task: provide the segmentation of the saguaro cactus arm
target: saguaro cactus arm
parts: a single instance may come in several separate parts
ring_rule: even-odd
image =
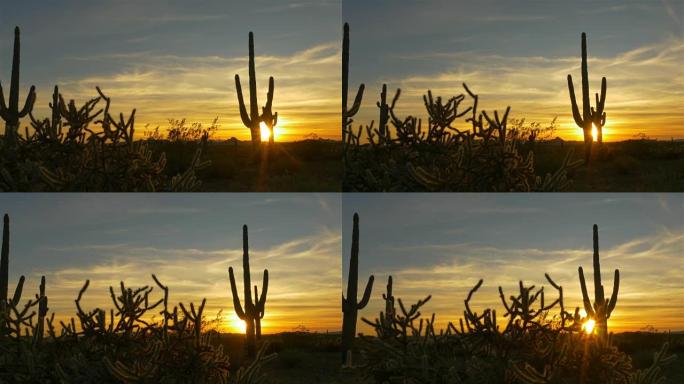
[[[229,266],[229,278],[230,282],[234,308],[237,315],[240,319],[245,320],[245,313],[242,307],[239,296],[234,276],[233,268]]]

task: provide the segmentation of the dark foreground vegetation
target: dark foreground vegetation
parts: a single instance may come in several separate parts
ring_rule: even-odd
[[[197,173],[202,181],[200,191],[227,191],[238,192],[259,191],[282,192],[333,192],[341,190],[342,168],[341,158],[342,148],[341,142],[337,141],[315,139],[293,142],[278,142],[262,147],[259,151],[255,151],[251,143],[230,141],[210,141],[204,149],[202,158],[212,163]],[[167,154],[167,174],[171,175],[180,171],[193,156],[194,146],[192,142],[179,143],[163,142],[155,145],[156,149]]]
[[[545,273],[548,286],[529,285],[520,280],[516,292],[507,292],[499,285],[500,306],[480,309],[478,291],[485,282],[480,278],[463,301],[463,317],[441,329],[436,328],[436,314],[426,315],[421,312],[431,299],[431,295],[408,305],[394,295],[392,275],[387,278],[386,292],[381,295],[385,305],[375,319],[361,318],[372,330],[372,335],[355,334],[357,310],[365,306],[371,294],[374,277],[370,277],[361,300],[357,303],[359,237],[358,216],[355,214],[347,295],[343,300],[343,368],[356,378],[371,383],[588,383],[614,383],[635,384],[680,382],[684,372],[679,359],[684,352],[684,337],[680,335],[645,333],[615,335],[609,332],[608,321],[617,304],[620,285],[620,272],[615,268],[611,292],[604,289],[609,283],[601,280],[598,227],[593,227],[593,274],[586,274],[582,266],[577,269],[586,317],[580,315],[580,308],[568,308],[564,303],[564,289]],[[593,297],[587,287],[592,279]]]
[[[684,191],[684,141],[659,141],[642,139],[617,142],[607,142],[592,148],[594,161],[587,167],[579,167],[569,172],[572,183],[568,186],[567,191],[607,192],[679,192]],[[541,172],[547,172],[559,166],[564,159],[564,153],[568,150],[573,150],[578,160],[583,144],[578,142],[567,142],[560,145],[556,143],[539,143],[534,147],[537,169]]]

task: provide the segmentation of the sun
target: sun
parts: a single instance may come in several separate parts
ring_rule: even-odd
[[[596,126],[592,124],[592,128],[591,133],[593,142],[598,140],[598,130]]]
[[[260,130],[261,140],[262,142],[266,142],[269,141],[270,135],[270,131],[264,122],[261,122],[260,125]]]
[[[245,333],[246,331],[246,325],[245,321],[241,320],[235,313],[230,314],[232,315],[227,316],[226,321],[228,330],[231,332],[238,333]]]
[[[592,334],[594,330],[595,326],[595,320],[591,319],[589,319],[583,323],[582,328],[587,334]]]

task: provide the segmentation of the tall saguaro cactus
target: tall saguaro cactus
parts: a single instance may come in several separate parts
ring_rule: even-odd
[[[579,110],[575,95],[572,77],[569,73],[567,79],[572,111],[574,120],[579,127],[583,129],[585,148],[585,158],[588,163],[591,152],[591,148],[593,139],[592,134],[592,125],[596,127],[597,131],[597,138],[598,143],[602,143],[602,129],[605,124],[606,116],[604,110],[607,86],[606,77],[602,78],[600,97],[598,92],[595,97],[596,101],[596,109],[590,105],[589,75],[588,74],[586,33],[582,33],[581,48],[581,56],[582,98],[583,106],[581,115]]]
[[[35,101],[35,87],[31,86],[30,90],[23,108],[19,110],[19,91],[20,69],[20,29],[16,26],[15,31],[13,55],[9,97],[8,104],[6,104],[1,83],[0,84],[0,116],[5,122],[5,144],[10,147],[15,145],[18,139],[19,119],[28,115],[33,108]]]
[[[239,74],[235,74],[235,80],[240,111],[242,121],[245,126],[250,129],[252,142],[254,146],[258,145],[261,140],[260,123],[264,121],[270,132],[269,142],[273,142],[274,134],[273,130],[277,122],[278,113],[272,114],[272,104],[274,92],[274,78],[269,76],[269,85],[266,104],[262,109],[263,113],[259,115],[259,107],[257,98],[256,79],[254,53],[254,42],[253,33],[249,32],[249,80],[250,102],[250,110],[248,114],[244,100]]]
[[[348,99],[349,65],[349,26],[347,22],[344,25],[343,45],[342,56],[342,139],[346,155],[347,141],[347,135],[351,133],[351,126],[353,122],[352,117],[356,115],[360,107],[365,87],[364,83],[360,85],[351,108],[348,108],[347,103]]]
[[[585,310],[590,318],[594,319],[596,325],[597,333],[601,338],[607,338],[608,332],[607,321],[616,305],[619,288],[619,270],[615,268],[614,277],[614,285],[611,297],[607,302],[605,299],[601,276],[599,254],[598,231],[597,225],[593,225],[593,259],[594,281],[594,293],[595,297],[593,307],[587,292],[583,270],[581,266],[578,269],[579,277],[583,300]]]
[[[0,313],[5,313],[8,298],[9,258],[9,216],[5,213],[3,221],[2,244],[0,258]],[[0,318],[0,325],[3,321]]]
[[[352,366],[351,358],[356,332],[356,326],[358,311],[366,306],[370,298],[374,278],[373,274],[369,277],[361,302],[357,301],[358,286],[358,266],[359,244],[359,221],[358,214],[355,213],[353,219],[353,230],[350,263],[347,286],[347,296],[342,295],[343,327],[342,344],[343,348],[342,355],[342,361],[344,366]]]
[[[241,304],[234,276],[233,268],[229,266],[229,276],[234,308],[238,317],[246,323],[246,343],[247,353],[250,358],[256,356],[256,348],[257,326],[258,328],[259,337],[261,332],[260,321],[263,317],[268,288],[268,283],[269,279],[268,270],[264,269],[263,277],[262,292],[259,296],[255,286],[255,295],[252,299],[251,288],[251,281],[249,259],[248,229],[246,225],[243,226],[243,277],[244,299],[244,308]]]

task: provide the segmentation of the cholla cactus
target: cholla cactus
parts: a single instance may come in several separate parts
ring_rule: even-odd
[[[608,337],[608,330],[607,321],[610,317],[616,305],[619,288],[619,270],[615,268],[614,275],[614,285],[612,294],[610,299],[606,301],[601,276],[599,254],[599,247],[598,228],[596,224],[593,227],[593,259],[594,281],[594,300],[593,307],[586,288],[583,270],[581,266],[578,269],[580,283],[585,311],[590,318],[594,319],[596,323],[595,327],[600,338],[605,339]]]
[[[501,114],[495,110],[493,114],[478,110],[479,97],[463,84],[464,89],[472,101],[472,106],[462,107],[466,94],[457,95],[445,101],[428,90],[423,99],[428,116],[427,128],[423,127],[421,120],[413,116],[404,118],[398,117],[395,108],[401,92],[397,90],[391,104],[387,103],[386,84],[382,89],[380,103],[380,127],[373,130],[373,121],[366,129],[368,144],[356,144],[347,156],[344,184],[344,190],[355,191],[487,191],[498,192],[521,191],[556,191],[566,189],[570,183],[567,172],[579,165],[581,161],[572,161],[572,152],[568,152],[561,166],[553,173],[546,174],[543,178],[535,173],[533,152],[529,151],[525,154],[514,133],[509,130],[507,124],[510,106]],[[454,123],[463,116],[472,129],[458,129]],[[387,114],[397,136],[392,137],[386,123]]]
[[[342,343],[342,360],[343,366],[352,366],[351,358],[356,334],[356,326],[358,311],[366,306],[370,298],[374,277],[372,274],[369,278],[361,301],[357,301],[358,285],[358,266],[359,244],[359,215],[355,213],[353,219],[353,228],[350,263],[346,297],[342,295],[343,328]]]
[[[248,227],[244,224],[243,229],[243,277],[244,299],[244,306],[241,304],[234,275],[233,268],[229,266],[229,277],[234,308],[238,317],[246,323],[246,346],[248,356],[254,357],[256,353],[256,328],[258,323],[260,332],[260,319],[263,317],[268,289],[269,275],[267,269],[264,268],[262,289],[261,296],[257,295],[257,291],[255,288],[255,295],[252,299],[251,286],[251,280],[249,258]]]
[[[254,42],[253,33],[249,32],[249,79],[250,101],[250,112],[248,113],[244,101],[239,74],[235,74],[235,81],[238,99],[241,118],[245,126],[250,129],[252,143],[256,146],[261,142],[260,123],[264,121],[270,132],[269,142],[273,143],[274,137],[273,129],[277,123],[278,113],[272,114],[272,104],[274,92],[274,78],[269,76],[269,85],[266,105],[262,108],[262,113],[260,116],[257,97],[256,80],[254,53]]]
[[[20,69],[20,30],[17,26],[15,30],[14,45],[9,99],[6,105],[1,83],[0,86],[0,116],[5,122],[5,144],[7,149],[12,148],[17,144],[19,125],[19,119],[25,117],[32,111],[36,99],[35,87],[31,86],[30,90],[23,108],[19,109],[19,91]]]
[[[592,126],[595,126],[597,131],[597,140],[599,144],[602,143],[602,129],[606,121],[606,114],[604,111],[607,85],[605,76],[602,78],[600,95],[596,93],[596,109],[590,105],[589,86],[589,80],[587,60],[587,51],[586,34],[582,32],[581,43],[581,57],[582,97],[583,107],[581,115],[576,100],[572,76],[568,73],[567,80],[572,110],[574,120],[579,127],[583,129],[585,146],[585,162],[589,162],[593,138],[592,135]]]

